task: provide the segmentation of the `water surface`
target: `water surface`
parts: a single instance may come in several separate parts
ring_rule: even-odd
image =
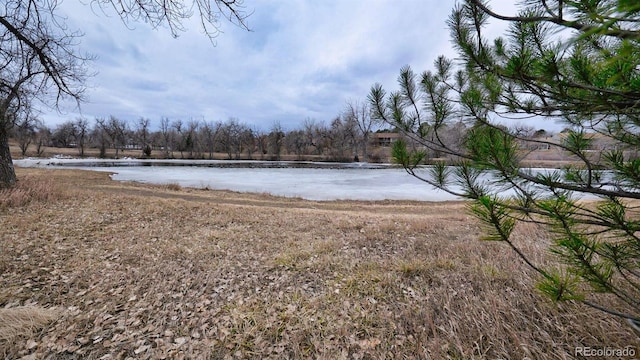
[[[459,198],[437,189],[407,174],[403,169],[386,164],[294,162],[185,160],[148,160],[126,159],[113,160],[91,159],[25,159],[15,161],[15,165],[26,167],[71,168],[110,172],[113,180],[160,184],[175,183],[185,187],[205,188],[269,194],[290,197],[298,197],[311,200],[403,200],[436,201],[455,200]]]

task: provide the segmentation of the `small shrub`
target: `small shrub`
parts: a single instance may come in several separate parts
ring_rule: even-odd
[[[152,148],[148,145],[146,145],[143,150],[143,153],[146,158],[150,157],[152,152]]]
[[[176,183],[170,183],[166,185],[166,187],[167,189],[173,191],[180,191],[182,190],[182,186],[180,184]]]

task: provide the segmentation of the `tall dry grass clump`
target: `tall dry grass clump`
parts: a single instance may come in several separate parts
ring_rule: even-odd
[[[167,184],[166,185],[166,189],[173,191],[180,191],[182,190],[182,186],[180,184],[176,183],[169,183]]]
[[[18,181],[14,187],[10,188],[0,189],[0,209],[14,208],[23,206],[35,202],[40,202],[45,203],[54,200],[62,198],[64,193],[56,183],[45,177],[24,176]]]
[[[22,306],[14,308],[0,309],[0,343],[13,341],[17,337],[29,337],[34,334],[37,330],[41,329],[48,324],[58,318],[60,312],[54,308],[47,308],[32,306]]]

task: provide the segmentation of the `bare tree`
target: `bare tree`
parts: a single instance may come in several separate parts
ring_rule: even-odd
[[[342,126],[340,129],[343,138],[347,147],[348,151],[350,151],[352,156],[351,156],[354,161],[359,161],[358,152],[358,148],[361,141],[357,123],[355,117],[343,117]]]
[[[280,160],[285,134],[281,125],[280,122],[277,121],[272,124],[271,130],[269,134],[269,137],[271,148],[276,160]]]
[[[215,144],[222,125],[220,122],[216,123],[208,122],[204,122],[199,133],[201,139],[200,142],[203,146],[204,151],[208,153],[208,158],[213,160],[213,156],[215,149]]]
[[[137,120],[136,126],[136,137],[142,150],[142,155],[146,157],[150,157],[152,149],[150,142],[150,132],[149,134],[150,120],[147,118],[142,117]]]
[[[285,137],[285,145],[289,154],[295,153],[297,157],[297,160],[301,160],[303,154],[307,153],[308,142],[308,138],[303,130],[294,130],[287,133]]]
[[[97,124],[101,129],[103,131],[103,135],[107,136],[112,146],[115,150],[115,157],[118,158],[119,156],[119,151],[125,147],[127,140],[127,136],[128,126],[126,120],[121,120],[113,116],[110,116],[109,119],[96,119]]]
[[[230,118],[226,123],[224,123],[220,129],[220,144],[225,152],[227,153],[229,159],[232,159],[234,157],[239,160],[242,149],[241,137],[243,130],[244,126],[239,123],[238,119],[234,118]]]
[[[86,73],[84,64],[86,59],[76,55],[75,47],[78,34],[71,32],[63,25],[56,23],[53,14],[57,5],[57,1],[15,0],[4,0],[0,8],[0,187],[6,187],[15,185],[16,178],[8,143],[9,131],[15,123],[16,115],[21,109],[33,105],[35,101],[55,105],[62,97],[70,97],[78,101],[82,99],[83,85]],[[52,98],[47,96],[50,91],[54,94]]]
[[[187,124],[184,136],[184,147],[185,151],[188,151],[188,157],[191,158],[197,157],[201,157],[201,152],[200,147],[198,143],[198,136],[197,136],[200,126],[200,122],[197,120],[190,120]]]
[[[173,133],[170,126],[170,122],[168,118],[164,117],[161,120],[160,131],[162,135],[164,155],[165,158],[173,158],[173,150],[172,146],[173,140],[172,142]]]
[[[371,110],[369,104],[366,102],[361,102],[357,100],[348,100],[342,116],[346,119],[348,124],[355,123],[359,132],[359,135],[357,140],[360,144],[362,149],[362,160],[366,162],[368,159],[368,144],[374,122],[374,120],[371,116]]]
[[[36,152],[36,156],[43,156],[47,145],[48,145],[51,138],[51,132],[49,128],[41,122],[39,122],[36,128],[35,140]]]
[[[99,150],[99,158],[106,158],[106,151],[110,144],[110,138],[106,131],[104,127],[106,120],[101,118],[96,118],[94,126],[91,137],[96,145],[98,146]]]
[[[14,134],[18,143],[22,156],[26,156],[27,151],[29,146],[35,139],[36,133],[36,129],[39,123],[39,121],[28,108],[27,111],[19,112],[16,116],[14,131]]]
[[[329,130],[325,123],[317,123],[311,120],[312,121],[305,121],[305,131],[310,139],[311,146],[314,148],[314,153],[317,155],[324,155],[329,146],[330,141]]]
[[[178,119],[171,123],[171,127],[173,131],[172,140],[172,152],[175,147],[180,153],[180,156],[183,160],[184,156],[184,140],[183,127],[184,125],[182,120]]]
[[[37,101],[47,106],[57,106],[62,99],[71,98],[79,104],[83,99],[84,83],[87,76],[86,63],[89,58],[81,55],[78,48],[80,33],[69,29],[66,18],[58,12],[59,0],[3,0],[0,4],[0,187],[9,187],[15,184],[16,178],[8,142],[10,130],[14,124],[14,114],[27,103]],[[156,27],[166,25],[174,36],[185,29],[183,22],[197,13],[205,33],[212,39],[220,33],[220,19],[224,18],[243,28],[247,28],[245,21],[247,14],[244,9],[242,0],[171,0],[161,1],[139,0],[92,0],[91,3],[107,13],[115,12],[127,24],[134,22],[144,22]]]
[[[247,154],[248,159],[253,159],[253,154],[256,150],[256,139],[255,134],[251,128],[245,125],[242,125],[240,136],[240,142],[243,149]]]
[[[337,116],[331,123],[329,128],[325,134],[325,142],[330,151],[331,157],[337,161],[350,161],[357,157],[358,139],[358,133],[357,126],[354,119]]]
[[[74,139],[74,125],[72,121],[67,121],[58,125],[54,130],[51,138],[52,142],[55,147],[61,147],[66,148],[72,146]]]
[[[187,30],[183,22],[193,17],[196,8],[202,29],[209,38],[213,40],[221,32],[219,19],[223,18],[240,27],[249,30],[245,20],[250,14],[245,9],[243,0],[166,0],[162,1],[142,0],[91,0],[91,4],[97,5],[107,14],[115,11],[127,25],[138,22],[148,23],[153,27],[167,26],[174,37]]]
[[[84,153],[87,141],[89,136],[90,136],[89,125],[88,121],[84,118],[78,118],[73,122],[72,131],[72,135],[80,157],[84,157]]]
[[[304,120],[302,132],[303,131],[306,143],[317,151],[316,134],[316,130],[318,125],[316,124],[315,120],[311,119],[312,118],[308,118]]]
[[[260,153],[260,159],[263,160],[265,156],[268,152],[269,138],[268,134],[261,130],[254,129],[256,147],[258,152]]]

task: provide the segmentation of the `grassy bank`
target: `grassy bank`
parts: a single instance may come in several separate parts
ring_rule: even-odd
[[[60,170],[18,169],[20,180],[17,190],[0,194],[0,357],[125,359],[130,358],[331,358],[463,358],[554,359],[573,358],[575,346],[622,348],[638,344],[638,338],[623,322],[574,304],[555,306],[532,290],[535,277],[516,256],[503,245],[478,241],[480,230],[475,220],[466,214],[463,203],[374,202],[314,202],[257,195],[111,182],[105,173]],[[544,238],[538,228],[520,227],[517,241],[539,261],[545,261]]]

